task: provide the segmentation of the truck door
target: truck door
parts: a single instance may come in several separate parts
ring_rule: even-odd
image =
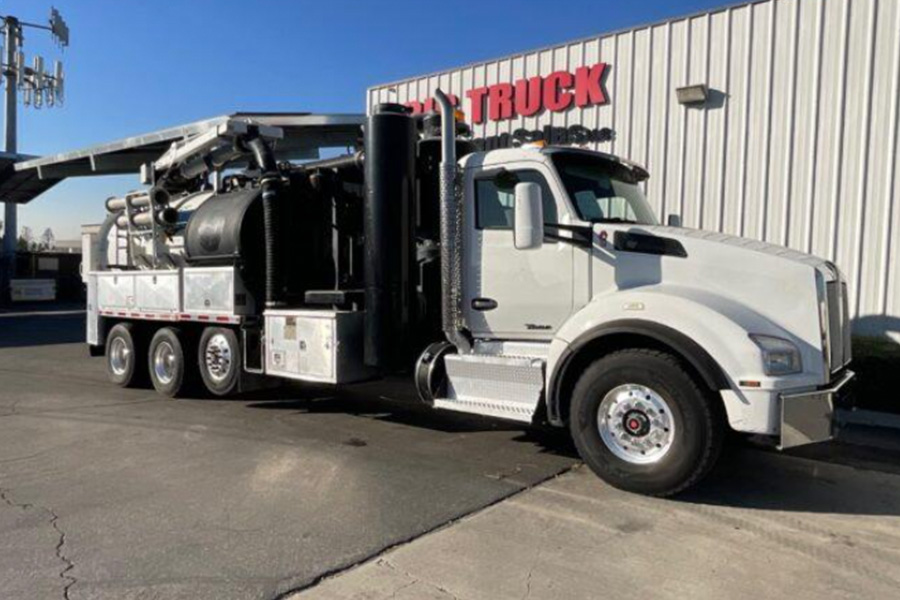
[[[466,170],[466,203],[464,263],[466,267],[463,299],[467,326],[476,337],[515,339],[549,339],[573,311],[573,245],[546,239],[539,249],[519,250],[514,247],[513,231],[514,215],[514,186],[520,182],[533,182],[541,186],[545,224],[557,224],[567,212],[562,193],[547,167],[537,161],[505,165],[503,169],[478,168]]]

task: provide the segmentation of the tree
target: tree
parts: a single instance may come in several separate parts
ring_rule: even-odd
[[[39,249],[47,251],[48,250],[52,250],[55,246],[55,237],[52,228],[47,227],[41,236],[41,240]]]
[[[34,237],[31,228],[27,226],[23,226],[17,243],[18,250],[23,251],[31,250],[34,245]]]

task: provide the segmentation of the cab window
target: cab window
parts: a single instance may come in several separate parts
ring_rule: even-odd
[[[545,224],[554,224],[558,222],[557,208],[555,199],[545,178],[541,173],[535,170],[520,170],[516,171],[507,171],[495,176],[475,179],[476,227],[480,229],[512,229],[514,225],[514,188],[517,183],[536,183],[541,187],[543,206],[544,220]]]

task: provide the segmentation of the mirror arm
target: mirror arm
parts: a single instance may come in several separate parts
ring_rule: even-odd
[[[590,248],[593,246],[593,235],[591,226],[575,225],[553,224],[545,224],[545,237],[553,241],[557,241],[570,244],[577,247]],[[547,229],[555,229],[559,231],[569,231],[574,235],[570,238],[561,237],[558,233],[547,232]]]

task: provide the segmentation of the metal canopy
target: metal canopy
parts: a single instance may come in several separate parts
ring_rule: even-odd
[[[0,201],[15,203],[24,203],[41,194],[61,180],[50,178],[41,180],[34,173],[27,171],[20,172],[15,169],[15,165],[35,158],[35,156],[12,153],[0,152]]]
[[[319,149],[328,147],[355,146],[360,138],[365,115],[351,114],[272,113],[239,113],[217,117],[74,151],[37,158],[24,155],[0,153],[0,202],[27,203],[67,177],[110,175],[138,173],[142,165],[157,160],[174,142],[195,136],[232,121],[241,121],[281,128],[285,136],[274,145],[276,157],[283,160],[319,158]]]

